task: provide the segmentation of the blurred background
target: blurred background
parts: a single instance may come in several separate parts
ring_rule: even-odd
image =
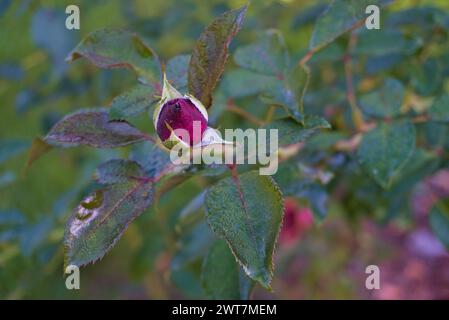
[[[127,28],[139,34],[165,61],[177,55],[189,54],[202,29],[216,16],[229,9],[238,7],[247,1],[233,0],[135,0],[129,1],[79,0],[81,30],[67,30],[65,8],[73,1],[0,0],[0,299],[79,298],[145,299],[204,298],[199,282],[200,266],[211,235],[206,224],[190,214],[204,215],[200,202],[205,183],[202,177],[187,182],[162,198],[156,206],[142,215],[130,226],[114,249],[100,261],[81,270],[81,290],[67,291],[63,274],[63,238],[65,222],[78,201],[95,187],[90,177],[101,162],[114,157],[126,157],[132,149],[96,150],[85,147],[52,151],[26,170],[27,151],[33,138],[44,135],[63,115],[81,108],[107,106],[113,98],[135,84],[135,75],[125,69],[100,70],[83,59],[67,65],[64,59],[80,40],[91,31],[111,27]],[[365,188],[367,177],[359,174],[356,183],[339,177],[343,184],[354,184],[355,191],[349,195],[331,184],[323,202],[327,217],[321,222],[316,221],[306,202],[292,198],[286,201],[286,215],[276,255],[276,268],[272,293],[256,288],[253,297],[267,299],[449,299],[449,253],[428,227],[427,217],[436,198],[449,196],[449,173],[441,164],[433,168],[426,161],[426,179],[415,179],[396,202],[396,207],[371,196],[379,190]],[[370,55],[375,48],[359,51],[356,61],[363,63],[354,81],[363,90],[371,85],[368,80],[391,73],[404,78],[413,90],[414,106],[418,108],[436,93],[448,90],[449,58],[447,39],[449,2],[445,0],[423,1],[394,1],[382,18],[382,29],[399,31],[408,45],[398,51],[375,56]],[[252,0],[243,29],[232,43],[231,52],[240,45],[250,43],[265,29],[281,29],[294,62],[306,53],[315,20],[330,1],[294,0]],[[306,111],[323,115],[334,124],[347,119],[344,89],[334,85],[344,74],[338,66],[344,52],[343,42],[336,42],[311,60],[313,70],[319,74],[306,97]],[[244,127],[237,115],[226,112],[218,97],[211,116],[214,127]],[[257,115],[257,101],[235,92],[226,73],[216,95],[234,96],[251,113]],[[365,287],[365,266],[377,264],[381,270],[381,290],[368,291]],[[150,116],[132,120],[133,124],[149,133],[153,131]],[[336,166],[346,159],[339,154],[331,156]],[[447,126],[435,135],[441,140],[447,136]],[[350,166],[342,174],[349,178],[354,174]],[[231,58],[226,71],[235,68]],[[415,57],[427,57],[422,64]],[[441,148],[448,148],[445,140]]]

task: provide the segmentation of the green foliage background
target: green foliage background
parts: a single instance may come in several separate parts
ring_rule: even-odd
[[[124,69],[100,70],[83,59],[69,65],[63,61],[65,57],[83,37],[94,30],[112,27],[126,28],[139,34],[166,60],[180,54],[189,54],[203,28],[224,11],[241,6],[246,1],[190,0],[78,1],[81,12],[81,31],[69,31],[64,28],[65,8],[71,1],[0,1],[0,140],[0,211],[9,213],[10,221],[0,221],[0,298],[148,298],[205,297],[199,278],[202,262],[212,235],[204,222],[198,222],[205,212],[192,201],[210,183],[210,178],[202,176],[189,181],[164,197],[130,226],[121,241],[102,261],[82,269],[82,290],[66,291],[62,274],[63,249],[62,241],[66,219],[80,199],[96,187],[91,177],[99,163],[113,157],[125,157],[132,149],[96,150],[85,147],[55,150],[26,169],[27,149],[34,137],[43,135],[64,115],[81,108],[104,106],[135,83],[135,76]],[[261,297],[296,298],[295,289],[300,287],[304,298],[356,298],[361,296],[357,279],[347,274],[336,276],[355,252],[346,248],[358,240],[334,240],[332,234],[324,234],[322,224],[342,224],[345,235],[364,233],[359,225],[365,216],[382,223],[395,217],[395,223],[406,229],[415,223],[408,207],[413,186],[438,168],[447,167],[447,123],[418,126],[420,141],[443,151],[443,156],[436,156],[424,148],[415,151],[411,162],[420,168],[409,166],[392,192],[384,191],[365,175],[355,163],[339,168],[326,162],[325,170],[335,171],[335,177],[328,189],[333,191],[336,183],[352,186],[339,203],[331,200],[327,220],[316,224],[309,238],[295,248],[295,253],[280,250],[279,274],[288,269],[288,263],[297,253],[309,261],[307,271],[300,276],[292,272],[290,286],[274,283],[274,293],[256,292]],[[404,43],[401,47],[393,36],[364,42],[363,30],[359,35],[359,42],[355,49],[354,81],[362,110],[382,103],[367,94],[389,77],[400,78],[405,88],[405,100],[412,101],[409,113],[418,114],[430,106],[435,96],[448,91],[449,60],[448,41],[448,1],[395,1],[382,14],[382,28],[392,28]],[[354,127],[350,106],[346,100],[344,67],[341,62],[349,38],[346,34],[313,56],[309,63],[312,73],[310,89],[304,100],[306,113],[320,115],[331,123],[335,130],[313,137],[304,155],[304,162],[313,165],[319,162],[315,157],[338,160],[343,153],[326,150],[326,145],[348,136]],[[252,2],[243,29],[231,44],[231,55],[241,46],[255,42],[267,29],[276,28],[283,34],[292,61],[298,61],[307,53],[315,19],[329,1],[260,0]],[[238,68],[231,57],[218,92],[230,96],[248,112],[259,118],[265,117],[267,110],[253,95],[241,91],[240,78],[229,72]],[[223,128],[248,127],[252,124],[233,113],[224,111],[225,104],[218,98],[211,112],[212,123]],[[150,115],[131,120],[142,131],[153,132]],[[427,19],[424,6],[433,6],[443,16],[436,23]],[[363,261],[376,261],[385,249],[372,248],[373,252],[358,256]],[[373,112],[391,116],[397,111],[380,109]],[[438,230],[439,237],[447,240],[448,228]],[[413,24],[400,25],[402,19],[412,19]],[[276,109],[274,117],[285,115],[283,109]],[[284,182],[280,171],[279,184]]]

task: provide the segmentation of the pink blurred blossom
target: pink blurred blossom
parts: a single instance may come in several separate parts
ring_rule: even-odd
[[[313,215],[310,209],[306,207],[301,207],[296,199],[292,198],[286,198],[284,204],[284,217],[282,229],[280,235],[280,241],[281,245],[288,245],[294,243],[312,226],[313,222]]]

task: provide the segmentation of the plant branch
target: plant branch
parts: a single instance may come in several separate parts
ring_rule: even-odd
[[[250,122],[258,126],[262,126],[266,123],[262,120],[254,116],[243,109],[235,105],[233,101],[229,100],[227,104],[227,110],[236,114],[244,118]]]
[[[363,119],[360,109],[357,104],[353,80],[353,71],[351,57],[351,52],[355,45],[357,41],[357,37],[356,33],[352,32],[350,36],[346,53],[343,59],[345,75],[346,83],[346,96],[351,109],[353,121],[358,132],[365,126]]]

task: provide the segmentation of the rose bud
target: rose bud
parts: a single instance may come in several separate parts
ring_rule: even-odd
[[[170,149],[177,143],[181,143],[185,146],[193,146],[201,144],[203,133],[207,130],[208,115],[206,110],[200,101],[190,95],[182,95],[167,81],[165,73],[162,96],[155,110],[153,119],[155,128],[158,136],[165,146]]]

